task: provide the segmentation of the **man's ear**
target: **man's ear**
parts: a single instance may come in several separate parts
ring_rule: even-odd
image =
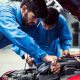
[[[28,10],[26,5],[24,5],[21,7],[21,12],[23,17],[27,12]]]
[[[25,5],[23,5],[21,9],[23,10],[21,11],[25,13],[26,11],[27,13],[27,6]]]

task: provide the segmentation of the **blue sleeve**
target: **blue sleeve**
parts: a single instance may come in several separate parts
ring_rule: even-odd
[[[66,19],[61,15],[60,15],[58,24],[59,26],[59,27],[58,31],[59,29],[58,34],[60,45],[60,46],[62,49],[63,50],[69,50],[71,46],[71,42],[72,40],[70,31],[68,27]]]
[[[25,52],[27,52],[28,50],[29,54],[29,55],[33,56],[34,58],[34,56],[38,58],[43,58],[46,54],[36,43],[32,37],[31,37],[20,29],[18,28],[22,27],[17,23],[15,14],[16,14],[13,8],[8,6],[7,8],[7,5],[4,9],[4,6],[2,9],[0,5],[0,7],[0,30],[11,42],[12,40],[12,43],[20,47],[20,49],[21,49]]]
[[[17,46],[13,44],[13,46],[11,48],[14,52],[22,58],[23,58],[23,57],[26,53],[23,51]]]

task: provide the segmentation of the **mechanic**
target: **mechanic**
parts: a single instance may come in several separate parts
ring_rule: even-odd
[[[2,36],[3,37],[2,33],[3,34],[12,42],[10,43],[12,43],[17,46],[23,51],[27,53],[29,53],[29,55],[34,57],[35,59],[42,60],[45,62],[48,62],[46,63],[51,62],[52,64],[52,60],[53,62],[55,58],[55,62],[56,64],[57,57],[52,55],[49,55],[41,48],[40,47],[34,39],[34,38],[27,33],[26,33],[21,29],[24,28],[26,25],[26,29],[29,26],[33,25],[34,26],[35,26],[35,22],[36,24],[38,18],[45,18],[47,15],[47,9],[46,4],[44,0],[22,0],[22,2],[19,8],[17,5],[17,7],[10,4],[0,4],[0,31]]]

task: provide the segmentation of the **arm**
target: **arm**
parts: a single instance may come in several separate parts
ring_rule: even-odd
[[[60,45],[63,51],[63,53],[67,53],[71,46],[71,42],[72,38],[71,40],[71,35],[68,27],[66,19],[62,16],[60,18],[60,24],[59,22],[60,26],[59,33],[58,34],[60,42]]]
[[[31,56],[36,56],[38,58],[42,58],[47,54],[42,50],[41,49],[36,43],[33,39],[32,37],[31,37],[20,29],[18,28],[22,27],[17,23],[14,9],[10,6],[6,7],[8,6],[4,7],[3,7],[2,11],[0,8],[0,31],[11,41],[13,41],[11,42],[20,47],[20,49],[21,49],[25,52],[27,52],[28,51]]]
[[[19,46],[15,45],[13,45],[12,48],[13,51],[21,57],[21,58],[26,60],[26,53],[28,55],[29,54],[27,50],[27,52],[25,52],[22,50],[21,50]],[[56,63],[57,57],[56,56],[52,56],[47,54],[43,59],[45,62],[50,62],[54,60],[55,64]],[[37,59],[37,63],[39,59],[38,58],[34,56],[34,57],[30,55],[31,58],[34,58],[34,60],[36,63],[35,59],[36,61]]]

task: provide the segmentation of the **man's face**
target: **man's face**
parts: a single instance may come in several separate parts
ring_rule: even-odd
[[[49,25],[45,24],[47,23],[41,22],[45,30],[50,30],[54,28],[55,24],[51,25]]]
[[[32,11],[27,10],[24,6],[22,9],[22,21],[23,25],[27,25],[25,24],[29,25],[33,25],[37,23],[37,19]]]

